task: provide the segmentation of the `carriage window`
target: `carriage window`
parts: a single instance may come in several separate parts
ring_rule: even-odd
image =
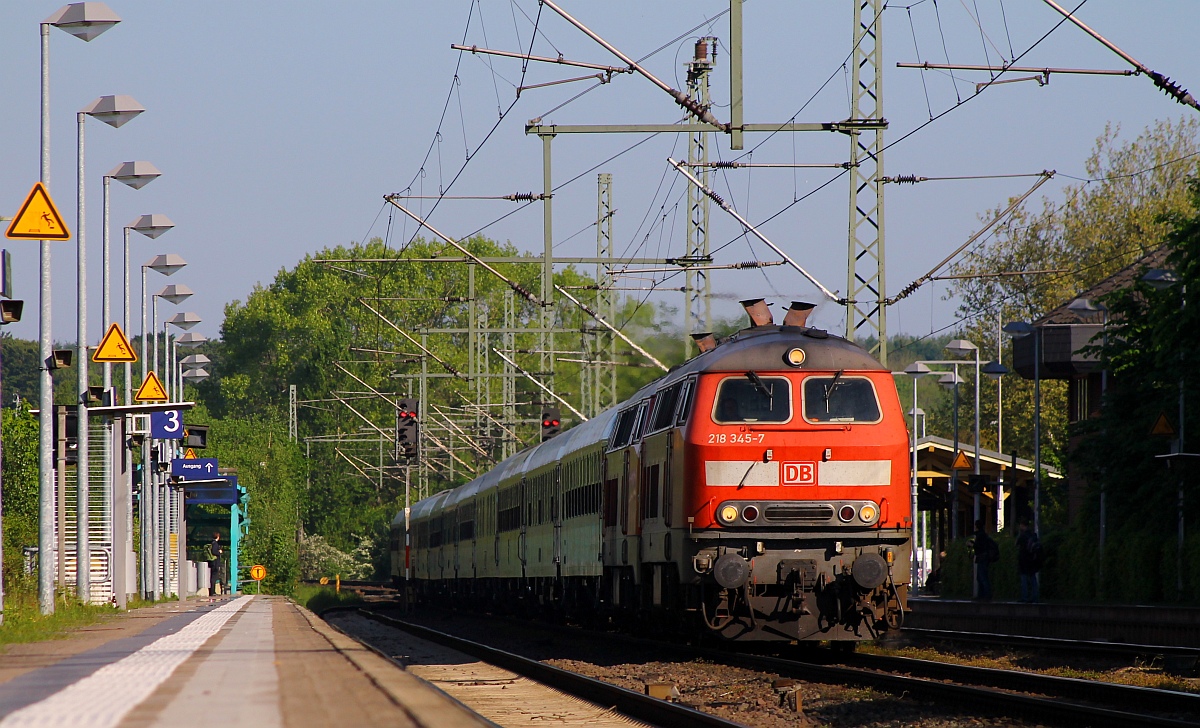
[[[810,422],[865,423],[875,423],[881,421],[881,411],[873,383],[865,377],[847,377],[840,374],[831,376],[808,377],[803,382],[804,408],[804,418]]]
[[[714,421],[720,423],[763,422],[786,422],[791,419],[791,403],[790,380],[780,377],[759,377],[754,379],[738,376],[726,378],[720,383],[714,411]]]

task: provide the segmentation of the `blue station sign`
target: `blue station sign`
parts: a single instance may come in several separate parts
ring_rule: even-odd
[[[168,410],[170,411],[154,412],[150,413],[151,437],[155,439],[183,439],[185,429],[182,410]]]
[[[186,480],[203,480],[214,479],[218,477],[218,462],[216,458],[200,458],[196,459],[176,459],[171,461],[171,475]]]

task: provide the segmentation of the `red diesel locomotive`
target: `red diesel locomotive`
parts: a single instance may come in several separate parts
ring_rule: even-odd
[[[402,583],[410,555],[409,588],[414,594],[496,606],[533,605],[548,611],[605,615],[695,627],[732,640],[871,640],[902,621],[910,575],[911,519],[907,430],[892,374],[857,344],[806,325],[812,304],[793,303],[782,325],[775,325],[764,301],[744,301],[752,325],[718,344],[711,336],[696,336],[702,353],[643,388],[629,400],[548,441],[517,454],[467,484],[420,501],[411,509],[412,554],[405,554],[403,511],[393,523],[392,577]]]

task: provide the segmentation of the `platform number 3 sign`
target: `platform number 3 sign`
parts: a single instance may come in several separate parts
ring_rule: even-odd
[[[151,437],[157,439],[184,439],[184,426],[181,410],[171,410],[151,413]]]

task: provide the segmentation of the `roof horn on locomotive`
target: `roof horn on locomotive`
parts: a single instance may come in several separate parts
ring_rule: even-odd
[[[704,353],[716,348],[718,343],[714,335],[710,332],[703,332],[701,333],[694,333],[690,335],[701,353]]]
[[[764,299],[759,298],[740,301],[751,321],[751,327],[769,326],[773,324],[773,317],[769,309],[769,306]]]
[[[783,320],[783,326],[796,327],[807,327],[807,320],[815,308],[816,304],[800,301],[793,301]]]

